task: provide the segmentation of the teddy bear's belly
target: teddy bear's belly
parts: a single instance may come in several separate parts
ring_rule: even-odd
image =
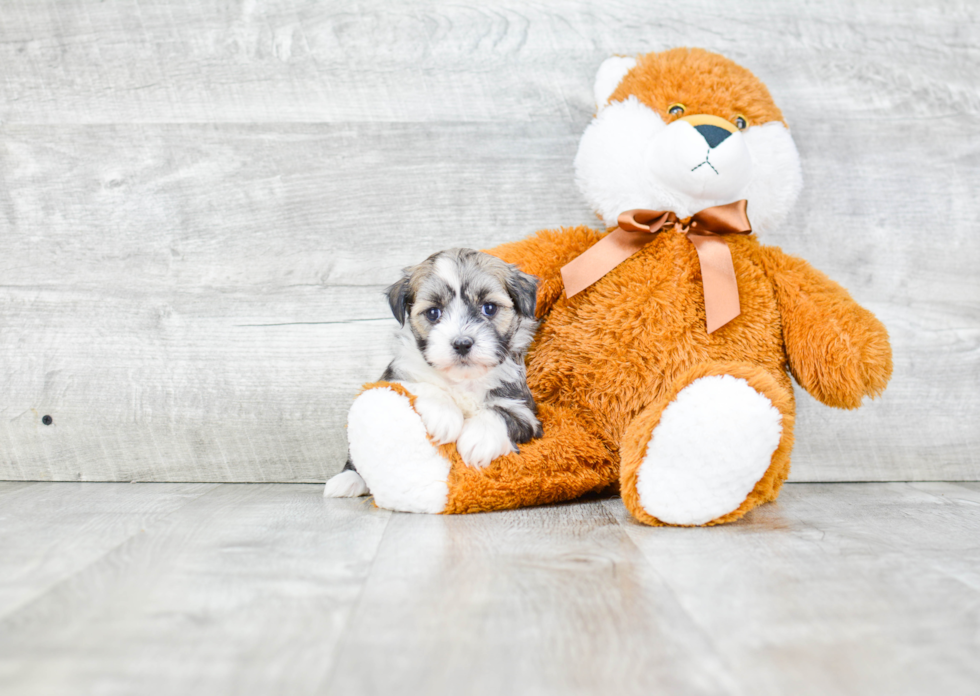
[[[694,364],[706,362],[749,362],[785,377],[780,318],[772,286],[755,265],[735,258],[742,314],[710,336],[706,333],[700,275],[694,254],[687,258],[683,247],[676,263],[664,264],[662,254],[630,259],[572,301],[561,298],[541,325],[527,360],[529,384],[539,402],[565,405],[587,414],[611,440],[617,441],[626,425],[639,410],[669,389],[678,374]]]

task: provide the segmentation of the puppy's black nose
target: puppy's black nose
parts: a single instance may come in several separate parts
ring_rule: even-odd
[[[700,133],[709,146],[709,148],[715,148],[731,135],[731,132],[717,126],[706,124],[702,124],[693,127]]]
[[[459,337],[454,340],[452,344],[456,352],[460,355],[466,355],[470,350],[474,343],[473,339],[466,337]]]

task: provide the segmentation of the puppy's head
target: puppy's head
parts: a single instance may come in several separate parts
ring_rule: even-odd
[[[401,325],[410,332],[421,355],[429,365],[454,380],[476,378],[510,358],[522,360],[536,326],[535,316],[537,279],[493,256],[470,249],[450,249],[432,255],[419,265],[404,269],[402,278],[386,290],[392,312]]]

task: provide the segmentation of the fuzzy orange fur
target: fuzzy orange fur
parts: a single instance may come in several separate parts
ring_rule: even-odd
[[[728,375],[743,379],[772,402],[782,415],[782,437],[765,474],[739,508],[707,524],[735,521],[755,506],[774,499],[789,473],[795,406],[787,368],[805,389],[827,405],[856,408],[864,397],[880,395],[892,372],[891,352],[885,327],[869,312],[855,303],[844,289],[801,260],[760,244],[753,236],[728,237],[738,284],[742,314],[715,332],[706,333],[701,271],[694,245],[679,231],[666,230],[588,289],[568,300],[564,295],[560,269],[603,236],[603,232],[577,227],[546,231],[489,251],[541,279],[538,294],[539,331],[527,357],[528,383],[539,405],[544,435],[481,470],[464,466],[452,445],[443,445],[443,453],[452,460],[447,513],[472,512],[555,502],[619,486],[626,506],[639,522],[662,524],[641,507],[636,489],[637,471],[662,412],[680,390],[701,376]],[[690,113],[710,113],[730,120],[739,114],[753,124],[783,119],[764,85],[745,69],[724,58],[698,49],[676,49],[639,58],[641,68],[628,74],[610,98],[614,101],[634,95],[670,122],[669,106],[680,101]]]
[[[782,415],[783,434],[769,468],[739,508],[707,524],[731,522],[758,505],[775,499],[789,472],[795,409],[787,364],[801,383],[828,405],[856,407],[863,397],[880,394],[891,372],[891,356],[885,328],[838,285],[802,261],[748,237],[729,238],[740,291],[741,316],[712,334],[706,332],[699,266],[693,245],[679,232],[665,231],[585,293],[568,300],[563,296],[559,268],[604,235],[582,227],[537,233],[532,238],[500,246],[490,252],[540,277],[539,308],[543,321],[527,359],[529,384],[540,405],[545,437],[522,446],[520,453],[498,459],[483,471],[464,466],[450,446],[445,446],[453,461],[448,512],[472,512],[554,502],[613,487],[618,477],[625,505],[641,523],[662,524],[643,510],[636,494],[636,472],[661,413],[681,389],[699,377],[726,374],[743,379],[772,402]]]
[[[667,124],[685,115],[669,114],[669,107],[678,103],[686,108],[685,114],[710,114],[732,121],[738,116],[744,117],[750,126],[775,121],[784,122],[780,109],[775,105],[767,88],[747,69],[723,57],[699,48],[677,48],[658,53],[652,53],[639,57],[637,66],[620,83],[610,98],[610,102],[621,101],[632,95],[659,114]]]

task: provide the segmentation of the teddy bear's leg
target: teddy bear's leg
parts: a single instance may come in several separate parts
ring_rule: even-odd
[[[382,383],[371,385],[354,400],[348,415],[348,438],[351,460],[357,472],[363,479],[379,507],[408,512],[440,513],[445,509],[448,493],[447,479],[451,463],[430,440],[420,417],[413,407],[415,397],[399,383]]]
[[[452,443],[437,446],[432,443],[418,414],[413,407],[415,396],[398,383],[377,383],[366,389],[355,401],[350,410],[348,421],[348,437],[352,462],[372,493],[378,507],[409,512],[443,513],[463,513],[513,508],[573,499],[592,491],[599,491],[616,485],[618,472],[615,453],[570,410],[541,404],[539,412],[545,436],[519,446],[521,451],[495,459],[485,468],[466,467]]]
[[[516,508],[572,500],[588,493],[614,489],[618,480],[618,458],[613,446],[598,436],[573,409],[539,403],[538,416],[543,428],[543,436],[519,446],[519,452],[499,457],[484,469],[464,465],[453,445],[443,445],[452,462],[446,513],[465,513]]]
[[[629,425],[621,445],[621,490],[625,505],[638,520],[651,525],[694,525],[717,524],[736,520],[757,505],[774,500],[789,471],[789,457],[793,439],[794,403],[791,386],[785,373],[774,374],[758,366],[736,363],[699,365],[681,376],[665,396],[648,404]]]

